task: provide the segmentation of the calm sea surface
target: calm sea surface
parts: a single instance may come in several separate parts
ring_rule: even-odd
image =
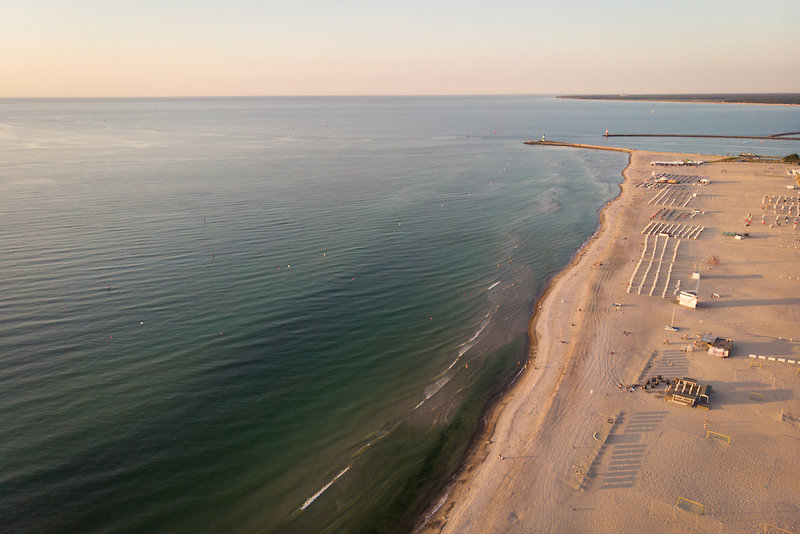
[[[767,134],[800,130],[800,110],[788,107],[571,101],[536,97],[358,98],[105,99],[101,100],[0,100],[0,530],[18,532],[383,532],[406,528],[437,483],[456,466],[488,398],[517,373],[526,353],[526,325],[544,284],[597,228],[597,210],[617,193],[625,154],[524,146],[521,141],[542,137],[603,145],[602,130],[676,133]],[[612,139],[614,145],[693,152],[785,154],[800,151],[799,143],[676,139]]]

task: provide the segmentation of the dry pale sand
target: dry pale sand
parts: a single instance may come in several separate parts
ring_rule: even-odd
[[[756,163],[707,164],[700,167],[657,168],[649,165],[650,160],[715,159],[694,155],[633,152],[620,197],[604,208],[600,234],[584,247],[574,263],[552,282],[533,324],[537,343],[527,370],[495,410],[488,440],[480,444],[468,466],[454,479],[436,512],[419,532],[472,533],[555,532],[782,532],[800,532],[800,363],[779,362],[778,358],[800,361],[800,230],[784,223],[785,211],[762,210],[763,195],[800,196],[800,190],[790,191],[785,165]],[[712,184],[675,186],[673,210],[690,198],[684,212],[699,209],[705,212],[670,224],[705,227],[697,239],[660,238],[652,266],[654,236],[648,237],[648,249],[629,293],[627,289],[645,246],[643,230],[662,206],[656,198],[664,189],[638,186],[654,171],[710,178]],[[663,387],[629,392],[618,385],[637,383],[658,374],[668,377],[693,377],[713,386],[711,409],[689,408],[664,401]],[[683,351],[701,332],[735,340],[731,358],[721,359],[699,350]],[[678,279],[683,290],[693,289],[692,272],[701,271],[698,309],[679,307],[671,297]],[[724,231],[750,232],[750,239],[738,240],[720,234]],[[678,332],[665,331],[674,311]],[[720,262],[714,267],[703,262],[715,254]],[[534,150],[571,150],[567,148],[538,147]],[[752,213],[753,225],[745,227],[745,218]],[[669,274],[667,298],[661,297]],[[779,214],[781,226],[769,226]]]

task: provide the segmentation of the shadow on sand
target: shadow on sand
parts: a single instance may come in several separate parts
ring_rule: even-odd
[[[779,299],[754,299],[732,300],[722,300],[716,299],[704,301],[701,305],[704,308],[721,308],[736,307],[759,306],[800,306],[800,298],[781,298]]]
[[[716,408],[724,408],[728,406],[739,404],[767,403],[774,402],[783,402],[789,400],[792,396],[792,390],[788,389],[773,389],[768,383],[754,381],[726,382],[710,381],[713,390],[713,394],[711,402],[712,410]]]

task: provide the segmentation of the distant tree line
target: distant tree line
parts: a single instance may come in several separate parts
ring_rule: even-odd
[[[559,98],[602,100],[656,101],[710,102],[731,103],[778,104],[800,105],[800,93],[737,93],[721,94],[635,94],[599,95],[569,95],[559,96]]]

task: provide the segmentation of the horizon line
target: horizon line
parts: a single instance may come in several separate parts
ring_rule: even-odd
[[[348,98],[367,97],[371,98],[422,97],[467,97],[520,96],[557,97],[638,96],[662,96],[671,95],[678,96],[755,95],[800,95],[798,91],[770,91],[768,92],[679,92],[657,93],[616,92],[600,93],[512,93],[410,93],[374,94],[364,93],[342,94],[270,94],[224,95],[204,94],[192,95],[117,95],[113,96],[105,95],[67,96],[60,95],[40,96],[0,96],[0,100],[38,100],[57,99],[70,100],[93,99],[173,99],[210,98],[214,99],[233,98]]]

